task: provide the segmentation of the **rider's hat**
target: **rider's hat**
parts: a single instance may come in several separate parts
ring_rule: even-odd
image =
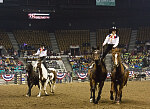
[[[118,30],[117,27],[114,26],[109,29],[110,34],[112,31],[116,31],[117,34]]]
[[[45,44],[43,43],[41,43],[40,46],[45,46]]]

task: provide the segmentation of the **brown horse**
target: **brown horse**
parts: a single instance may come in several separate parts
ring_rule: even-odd
[[[112,100],[114,99],[113,96],[113,92],[115,92],[116,96],[115,94],[115,100],[117,104],[119,104],[121,100],[122,96],[122,91],[123,87],[127,84],[128,76],[129,76],[129,72],[123,65],[121,60],[120,51],[121,53],[120,49],[116,48],[117,49],[113,49],[112,52],[112,57],[114,65],[113,68],[111,75],[111,86],[110,95],[110,99]]]
[[[28,72],[27,81],[28,87],[28,91],[26,96],[29,97],[31,96],[31,90],[34,84],[36,86],[37,84],[40,89],[39,82],[39,74],[33,70],[33,67],[31,63],[28,63],[26,69],[27,74]]]
[[[100,60],[100,51],[97,47],[97,49],[93,49],[92,56],[94,64],[94,66],[88,70],[90,82],[90,92],[91,90],[90,102],[92,102],[96,104],[97,104],[101,97],[102,87],[103,89],[104,82],[107,76],[107,72],[106,67],[103,60]],[[98,96],[96,102],[95,99],[95,90],[97,86],[98,84]]]

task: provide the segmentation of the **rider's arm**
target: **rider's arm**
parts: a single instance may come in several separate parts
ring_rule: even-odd
[[[37,53],[33,54],[35,55],[39,55],[40,54],[40,50],[38,48]]]
[[[115,45],[113,47],[114,49],[117,45],[118,47],[119,41],[119,37],[117,37],[116,40]]]

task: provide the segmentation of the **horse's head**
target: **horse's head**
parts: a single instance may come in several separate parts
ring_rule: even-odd
[[[112,49],[112,57],[114,64],[114,65],[118,67],[121,61],[120,55],[120,51],[121,52],[119,48],[114,48],[116,49]]]
[[[99,48],[94,49],[96,48],[92,48],[92,57],[94,61],[96,61],[100,59],[100,52]]]
[[[28,63],[26,67],[26,71],[28,74],[32,72],[32,64],[30,63]]]
[[[38,61],[32,61],[32,63],[31,63],[33,67],[33,71],[36,72],[37,72]]]
[[[37,68],[40,68],[41,70],[41,60],[39,60],[37,64]]]

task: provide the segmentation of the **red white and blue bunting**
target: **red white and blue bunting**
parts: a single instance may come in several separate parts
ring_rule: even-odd
[[[146,71],[146,75],[149,76],[150,76],[150,71]]]
[[[66,75],[66,73],[57,73],[57,79],[63,79]]]
[[[10,81],[14,78],[14,74],[3,74],[5,75],[1,75],[2,79],[4,79],[6,81]]]
[[[129,71],[129,77],[133,77],[134,75],[134,71]]]
[[[87,77],[87,73],[77,73],[78,77],[81,79],[85,79]]]
[[[107,79],[111,78],[111,73],[107,73]]]

